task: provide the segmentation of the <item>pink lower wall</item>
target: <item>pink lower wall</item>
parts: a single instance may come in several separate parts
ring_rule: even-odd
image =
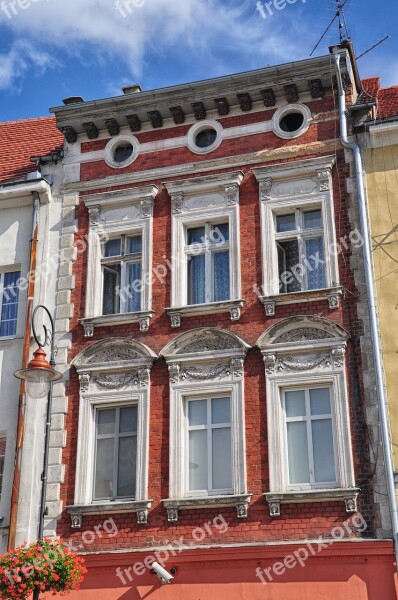
[[[360,541],[355,542],[335,542],[327,548],[319,548],[315,542],[310,546],[288,544],[249,547],[189,550],[177,553],[164,564],[166,569],[176,568],[175,579],[168,585],[160,585],[157,576],[149,573],[146,567],[140,565],[152,552],[93,555],[87,557],[86,565],[89,571],[79,592],[74,592],[68,595],[69,600],[142,600],[146,598],[153,600],[347,600],[397,600],[398,592],[392,541]],[[257,574],[255,569],[268,582],[263,584]],[[115,574],[119,567],[120,578]],[[303,566],[298,563],[299,556]]]

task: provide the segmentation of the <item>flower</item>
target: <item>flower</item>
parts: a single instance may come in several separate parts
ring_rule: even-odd
[[[73,590],[77,590],[87,571],[85,567],[83,558],[75,552],[69,550],[61,540],[43,539],[28,546],[24,545],[13,550],[9,550],[7,554],[0,555],[0,599],[5,600],[13,599],[20,600],[25,600],[30,596],[32,591],[36,588],[43,592],[58,592],[67,593]]]

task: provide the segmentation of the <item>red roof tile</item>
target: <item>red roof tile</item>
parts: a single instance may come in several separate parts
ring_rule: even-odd
[[[377,100],[377,118],[382,119],[398,115],[398,85],[385,88],[380,88],[380,78],[378,77],[363,79],[362,84],[365,91]]]
[[[22,178],[28,173],[35,170],[35,165],[30,160],[30,156],[46,155],[62,146],[63,142],[63,136],[56,128],[56,122],[54,117],[43,117],[31,119],[5,122],[0,123],[0,181],[10,181]]]

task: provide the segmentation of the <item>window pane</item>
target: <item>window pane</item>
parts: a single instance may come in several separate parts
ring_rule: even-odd
[[[296,390],[292,391],[285,391],[285,408],[287,417],[293,417],[304,416],[306,415],[305,398],[305,394],[304,390]]]
[[[326,287],[323,241],[323,237],[321,237],[305,240],[305,245],[306,257],[312,267],[307,267],[307,275],[308,289],[320,289]]]
[[[312,421],[312,429],[313,447],[314,459],[315,481],[319,483],[328,482],[335,482],[336,480],[333,439],[332,424],[331,419],[321,419]]]
[[[109,498],[114,496],[113,491],[113,475],[115,467],[114,462],[114,446],[115,442],[114,438],[97,439],[96,458],[95,489],[94,496],[96,498]]]
[[[127,496],[132,497],[135,495],[136,467],[137,436],[130,436],[128,437],[123,437],[119,439],[118,466],[118,482],[117,497]]]
[[[97,411],[97,435],[110,434],[115,434],[115,425],[116,413],[115,409],[102,409]]]
[[[103,266],[103,315],[119,313],[120,309],[120,297],[116,290],[120,290],[120,278],[121,268],[120,264]]]
[[[126,248],[125,252],[126,254],[137,253],[141,253],[142,251],[142,237],[143,236],[139,235],[137,236],[127,237],[126,242]]]
[[[190,426],[205,425],[207,424],[207,400],[197,400],[193,401],[188,401],[188,420]]]
[[[300,270],[295,269],[296,266],[301,264],[297,239],[293,240],[285,241],[277,243],[278,255],[278,266],[280,282],[280,290],[285,293],[289,293],[301,290],[301,281]]]
[[[120,433],[133,432],[137,432],[137,420],[138,408],[135,406],[130,407],[120,408],[120,416],[119,431]]]
[[[139,312],[141,309],[141,298],[142,276],[142,267],[140,262],[134,263],[127,263],[127,280],[126,301],[127,302],[126,309],[127,312]]]
[[[295,212],[290,214],[278,215],[276,217],[276,229],[278,233],[286,232],[287,231],[292,231],[296,230]]]
[[[17,282],[20,277],[20,271],[5,273],[4,276],[4,285],[3,290],[0,290],[0,301],[2,297],[2,305],[0,325],[0,336],[13,336],[16,334],[17,322],[17,317],[19,294],[19,287],[17,286]]]
[[[189,432],[189,490],[208,490],[208,471],[207,466],[208,462],[207,453],[207,430],[195,430]]]
[[[199,304],[205,302],[205,258],[204,254],[189,257],[188,264],[188,304]]]
[[[224,398],[216,398],[212,399],[211,405],[212,419],[212,424],[229,423],[230,421],[230,400],[229,396]]]
[[[232,488],[232,472],[231,449],[231,429],[229,428],[212,429],[212,489],[228,489]]]
[[[323,226],[322,219],[322,214],[321,210],[314,210],[310,211],[303,212],[303,228],[305,229],[318,228]]]
[[[309,390],[310,395],[311,415],[326,415],[331,414],[330,396],[330,392],[329,388],[318,388]]]
[[[194,228],[189,228],[187,231],[187,242],[189,245],[195,243],[204,243],[205,241],[205,228],[203,227],[198,227]]]
[[[229,260],[229,250],[224,252],[217,252],[213,253],[214,283],[214,294],[213,301],[218,302],[216,301],[228,300],[230,297],[230,283]]]
[[[121,255],[121,240],[119,239],[115,239],[113,240],[109,240],[105,243],[104,256],[107,257],[117,256]]]
[[[306,422],[288,422],[287,427],[288,455],[289,467],[289,480],[290,484],[307,483],[311,482],[310,481],[307,436]]]
[[[212,226],[210,240],[210,242],[215,243],[223,243],[229,241],[229,223],[223,223],[225,224],[220,224]]]

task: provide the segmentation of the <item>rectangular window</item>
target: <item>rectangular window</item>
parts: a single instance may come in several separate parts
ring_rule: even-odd
[[[4,468],[5,461],[6,445],[6,439],[5,435],[0,435],[0,497],[1,499],[2,489],[3,480]]]
[[[136,490],[137,427],[138,406],[124,406],[115,408],[101,408],[96,410],[95,468],[94,491],[94,500],[103,499],[134,498]]]
[[[142,272],[142,235],[126,236],[124,235],[119,238],[109,240],[103,244],[102,253],[103,291],[103,315],[122,313],[141,312]]]
[[[331,387],[315,387],[303,389],[283,390],[283,397],[286,428],[288,463],[288,479],[290,485],[310,484],[336,484],[336,474],[331,403]]]
[[[12,272],[0,273],[0,337],[16,336],[17,326],[18,301],[19,299],[19,288],[17,283],[21,275],[20,271],[16,271]]]
[[[280,214],[275,216],[276,231],[275,236],[277,248],[278,262],[279,286],[280,293],[290,293],[305,290],[321,289],[326,287],[326,275],[324,255],[324,239],[322,215],[321,209],[303,210],[298,209],[293,212],[286,214]]]
[[[231,402],[230,397],[214,397],[191,400],[187,401],[188,465],[189,493],[232,493],[232,457],[231,434]]]
[[[208,223],[199,227],[186,228],[186,242],[185,251],[187,263],[187,303],[191,305],[212,302],[218,302],[230,299],[230,261],[229,238],[229,224],[225,223],[216,225]]]

